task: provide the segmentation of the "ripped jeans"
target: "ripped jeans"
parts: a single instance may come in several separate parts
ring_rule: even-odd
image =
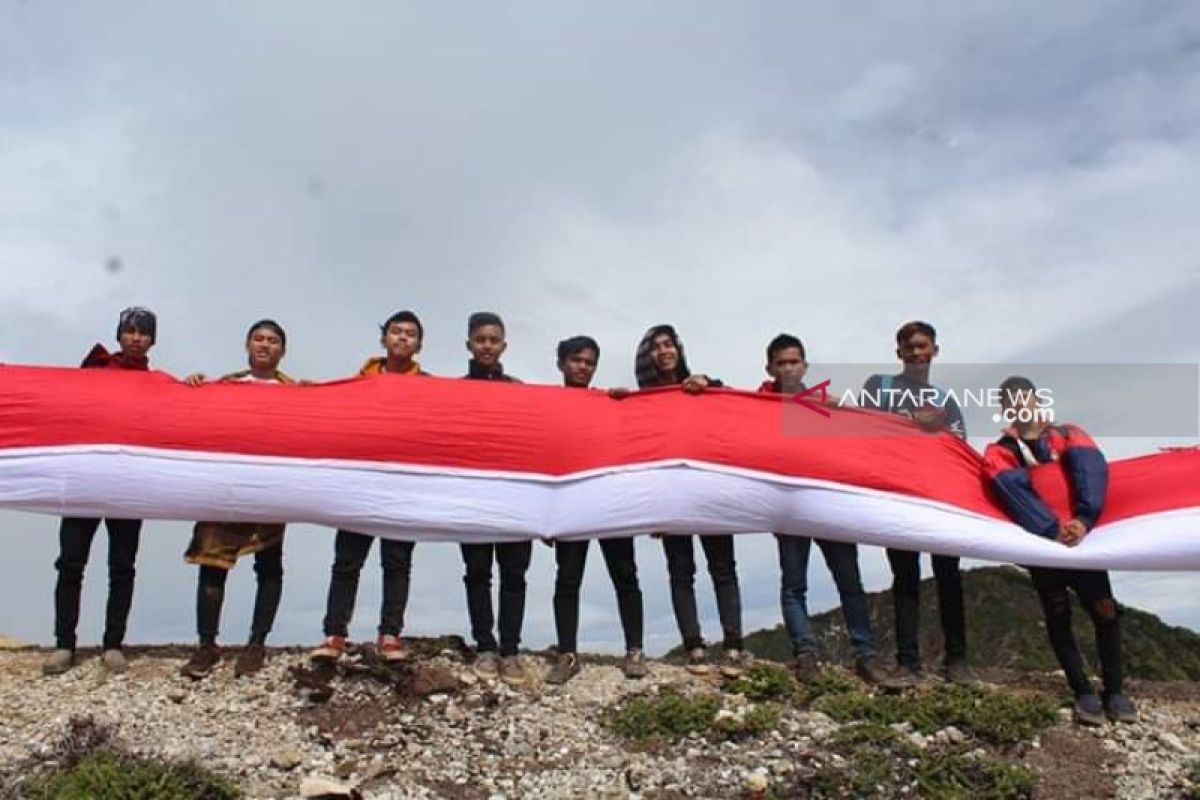
[[[1074,590],[1081,604],[1092,620],[1105,696],[1121,692],[1123,681],[1118,613],[1107,572],[1100,571],[1030,567],[1028,571],[1043,607],[1048,637],[1058,661],[1076,697],[1093,693],[1093,687],[1085,672],[1083,660],[1071,626],[1071,603],[1069,590]]]

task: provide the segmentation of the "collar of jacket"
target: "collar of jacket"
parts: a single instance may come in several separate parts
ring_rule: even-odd
[[[478,363],[475,359],[470,359],[468,368],[467,378],[481,380],[496,380],[505,381],[510,380],[510,377],[504,373],[502,364],[497,362],[495,366],[489,369]]]

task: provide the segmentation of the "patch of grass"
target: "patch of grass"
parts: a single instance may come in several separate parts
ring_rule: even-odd
[[[673,692],[665,692],[661,695],[633,697],[609,711],[606,718],[608,726],[621,737],[641,741],[667,741],[682,738],[691,734],[719,734],[723,736],[755,736],[776,729],[783,709],[780,704],[771,702],[750,704],[734,710],[722,710],[721,696],[710,694],[684,695]]]
[[[904,795],[936,800],[1024,800],[1031,797],[1037,783],[1037,773],[1020,765],[1003,761],[989,756],[979,757],[967,753],[964,748],[922,750],[915,747],[894,731],[882,724],[867,722],[845,726],[830,739],[830,745],[842,760],[825,764],[798,789],[799,796],[813,798],[848,798]]]
[[[729,693],[740,694],[752,701],[772,701],[790,698],[796,692],[796,684],[786,668],[764,663],[755,663],[740,677],[724,684],[723,690]]]
[[[703,694],[688,696],[675,693],[664,693],[657,696],[633,697],[609,713],[608,724],[615,732],[623,737],[638,740],[665,739],[676,739],[695,733],[709,732],[720,703],[719,697]]]
[[[732,736],[756,736],[776,729],[783,708],[777,703],[766,702],[745,707],[740,714],[722,712],[715,716],[712,726],[715,731]]]
[[[807,705],[824,696],[852,693],[862,693],[862,684],[842,670],[834,669],[829,669],[822,672],[816,679],[798,686],[793,695],[794,699],[801,704]]]
[[[768,702],[752,705],[744,714],[744,732],[751,735],[758,735],[769,732],[777,727],[783,709],[779,704]]]
[[[1188,765],[1183,781],[1183,797],[1187,800],[1200,800],[1200,758],[1191,761]]]
[[[242,796],[236,786],[195,764],[170,764],[122,755],[100,749],[83,757],[72,766],[52,773],[29,787],[27,796],[32,800],[93,800],[97,798],[121,800],[234,800]]]
[[[949,726],[955,726],[978,737],[997,744],[1020,743],[1052,725],[1057,721],[1057,706],[1052,702],[1039,696],[1025,696],[979,688],[948,685],[910,694],[870,696],[859,690],[820,695],[811,706],[839,721],[876,723],[880,725],[907,722],[922,734],[930,734]]]
[[[923,751],[910,773],[916,786],[916,796],[933,800],[956,800],[960,798],[982,798],[986,800],[1018,800],[1031,797],[1039,779],[1035,771],[1018,764],[1000,761],[992,758],[969,758],[959,751]]]

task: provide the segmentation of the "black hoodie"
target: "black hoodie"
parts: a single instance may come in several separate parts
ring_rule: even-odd
[[[692,375],[688,365],[683,345],[672,325],[661,324],[652,327],[646,332],[638,346],[635,359],[635,374],[639,388],[645,388],[680,384]],[[679,354],[678,362],[673,381],[667,381],[662,378],[654,364],[651,354],[651,346],[654,339],[661,334],[669,335]],[[722,382],[709,376],[708,381],[710,387],[723,387]]]

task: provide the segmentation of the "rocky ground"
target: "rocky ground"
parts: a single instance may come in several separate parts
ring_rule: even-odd
[[[531,681],[519,690],[474,678],[459,648],[429,642],[413,666],[391,672],[373,664],[369,654],[332,677],[311,672],[302,653],[277,649],[260,675],[234,679],[231,657],[208,679],[195,683],[177,674],[187,652],[178,648],[133,649],[128,674],[109,676],[92,653],[68,674],[50,679],[40,675],[41,650],[23,649],[0,651],[0,790],[19,797],[23,778],[51,766],[73,721],[86,720],[111,732],[125,751],[169,760],[192,759],[236,781],[248,798],[281,798],[357,789],[367,798],[544,798],[809,797],[808,783],[838,767],[842,757],[828,747],[844,726],[829,716],[796,703],[783,703],[778,721],[760,735],[693,734],[677,739],[636,743],[617,735],[606,722],[612,709],[632,695],[673,692],[719,696],[722,716],[739,720],[746,704],[741,696],[718,692],[718,678],[693,676],[677,666],[654,662],[650,679],[627,682],[613,663],[593,663],[563,688],[542,682],[548,663],[538,656],[523,656]],[[1132,687],[1144,715],[1140,724],[1087,731],[1064,722],[1005,752],[1040,774],[1036,797],[1200,798],[1188,784],[1200,754],[1200,693],[1193,684],[1145,684]],[[951,727],[926,737],[899,725],[892,727],[910,747],[974,746],[969,736]],[[1057,677],[996,675],[986,676],[1021,691],[1061,693]]]

